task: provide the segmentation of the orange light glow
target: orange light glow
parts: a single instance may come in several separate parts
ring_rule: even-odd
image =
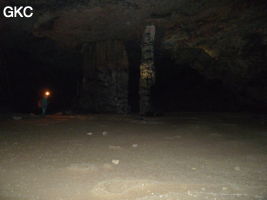
[[[48,91],[46,91],[45,94],[45,96],[50,96],[50,92]]]

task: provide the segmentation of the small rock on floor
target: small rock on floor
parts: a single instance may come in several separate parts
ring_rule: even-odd
[[[105,136],[109,133],[107,131],[103,131],[102,134],[104,136]]]
[[[117,165],[121,162],[118,160],[112,160],[112,163],[116,165]]]
[[[91,136],[94,134],[92,132],[88,132],[87,134],[86,132],[86,135]]]

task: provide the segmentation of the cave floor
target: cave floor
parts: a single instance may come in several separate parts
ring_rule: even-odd
[[[189,200],[193,199],[202,200],[267,200],[267,116],[263,115],[223,113],[178,113],[155,118],[141,118],[137,116],[129,115],[49,115],[45,117],[23,115],[21,119],[14,120],[10,117],[2,117],[0,123],[0,200],[159,200]]]

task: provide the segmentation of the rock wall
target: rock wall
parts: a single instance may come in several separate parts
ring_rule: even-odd
[[[107,112],[124,113],[128,112],[128,75],[129,71],[128,66],[128,57],[126,51],[125,46],[123,42],[114,40],[115,41],[102,41],[93,43],[89,43],[84,45],[82,50],[84,58],[83,71],[82,85],[80,101],[80,107],[89,111],[100,112]]]
[[[163,48],[168,50],[169,54],[171,55],[177,66],[186,66],[198,71],[209,80],[214,80],[221,81],[234,95],[238,104],[243,107],[263,105],[267,106],[267,76],[266,69],[267,47],[267,26],[263,21],[267,19],[267,15],[265,11],[267,7],[266,2],[260,1],[242,2],[238,0],[236,1],[222,1],[221,4],[214,4],[210,1],[206,1],[203,5],[189,16],[180,13],[176,13],[172,16],[165,33],[162,44]]]
[[[3,86],[3,80],[2,73],[3,75],[2,71],[2,69],[3,71],[2,66],[3,68],[2,63],[0,59],[0,76],[1,74],[0,79],[0,103],[2,101],[4,89]]]
[[[8,77],[8,73],[6,64],[2,55],[2,53],[0,50],[0,114],[3,110],[3,108],[5,108],[7,104],[9,95],[10,95],[9,92]]]

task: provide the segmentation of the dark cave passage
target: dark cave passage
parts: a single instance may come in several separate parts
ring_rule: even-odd
[[[58,112],[69,108],[73,105],[77,97],[77,90],[80,74],[80,60],[79,55],[74,52],[70,52],[57,46],[50,40],[39,39],[28,36],[32,40],[34,41],[25,48],[25,44],[17,43],[16,48],[12,47],[6,50],[6,61],[8,65],[7,72],[8,70],[8,85],[9,97],[7,97],[9,106],[13,112],[39,113],[38,101],[41,97],[41,93],[46,89],[50,90],[52,94],[52,97],[49,101],[49,106],[48,113]],[[37,48],[41,44],[44,48]]]
[[[79,99],[82,76],[82,58],[79,52],[62,49],[50,40],[36,39],[36,37],[29,47],[25,49],[23,44],[18,44],[15,52],[13,48],[7,49],[6,60],[9,66],[7,69],[9,75],[8,79],[9,97],[6,98],[12,108],[12,111],[19,112],[28,112],[39,113],[38,100],[41,96],[40,92],[46,89],[51,90],[52,96],[49,102],[49,108],[48,113],[63,112],[69,110],[76,109]],[[156,50],[155,62],[156,72],[156,82],[152,92],[153,95],[152,102],[156,112],[204,111],[206,112],[213,111],[256,111],[261,110],[264,106],[264,102],[255,103],[248,106],[243,106],[240,99],[247,97],[233,92],[231,85],[226,85],[219,79],[209,78],[192,67],[191,63],[177,64],[173,58],[168,53],[164,52],[163,53],[160,48]],[[141,55],[140,46],[137,41],[132,40],[125,43],[129,63],[128,80],[128,97],[129,113],[139,113],[139,86]],[[46,48],[37,49],[41,45]]]
[[[129,108],[130,112],[136,113],[139,112],[139,84],[140,72],[141,56],[141,52],[140,45],[135,41],[130,41],[126,42],[126,50],[128,55],[129,65],[129,82],[128,89],[129,87],[128,96],[129,101],[128,99]]]
[[[239,109],[237,104],[235,95],[230,89],[223,85],[222,81],[215,79],[209,79],[202,74],[198,71],[194,69],[190,65],[190,63],[181,65],[178,65],[167,55],[162,54],[165,56],[160,56],[156,58],[156,75],[157,77],[155,86],[153,92],[153,101],[155,108],[161,111],[168,111],[166,112],[175,111],[236,111]]]

